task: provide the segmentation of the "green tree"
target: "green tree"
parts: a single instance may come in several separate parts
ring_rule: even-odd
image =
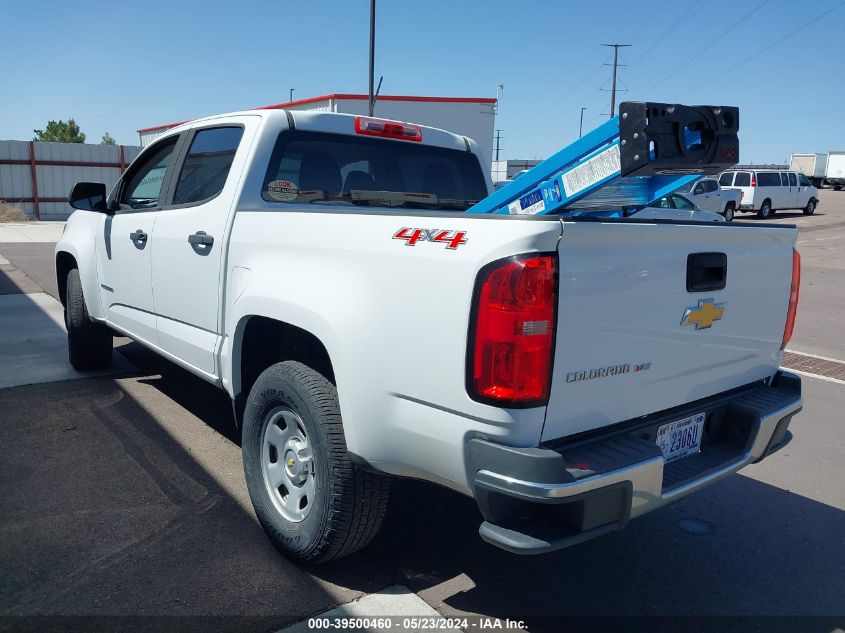
[[[32,140],[48,142],[77,143],[84,143],[86,135],[80,131],[79,127],[73,119],[68,119],[68,121],[49,121],[45,130],[34,130],[36,137]]]
[[[106,145],[115,145],[116,143],[115,139],[107,132],[103,135],[101,142],[101,144]]]

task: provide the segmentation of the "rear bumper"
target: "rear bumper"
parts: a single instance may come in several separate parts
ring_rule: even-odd
[[[704,487],[781,449],[791,437],[787,430],[792,417],[802,409],[801,378],[788,372],[778,372],[769,385],[759,384],[606,429],[599,433],[528,449],[508,447],[477,439],[468,441],[467,460],[475,497],[485,519],[480,528],[482,539],[514,553],[537,554],[564,548],[625,527],[629,519],[660,507]],[[666,464],[654,440],[658,426],[701,412],[706,413],[701,453]]]

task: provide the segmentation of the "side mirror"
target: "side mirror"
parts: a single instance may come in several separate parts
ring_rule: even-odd
[[[68,198],[68,202],[74,209],[90,211],[107,212],[107,198],[106,185],[102,183],[80,182],[75,184]]]
[[[699,195],[703,193],[703,187],[699,185],[694,188],[693,193],[695,195]]]

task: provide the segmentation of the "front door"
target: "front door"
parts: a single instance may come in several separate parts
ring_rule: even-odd
[[[166,351],[209,376],[218,376],[219,372],[215,365],[215,348],[220,338],[219,297],[227,226],[234,202],[235,194],[245,162],[249,143],[258,122],[256,117],[245,116],[221,126],[196,128],[188,132],[185,145],[188,149],[176,168],[171,187],[173,192],[167,208],[160,213],[153,232],[152,276],[159,345]]]
[[[156,324],[151,278],[151,237],[160,207],[159,199],[164,187],[178,135],[159,141],[145,150],[126,172],[114,190],[115,201],[109,201],[115,213],[104,218],[96,244],[99,291],[104,313],[108,321],[137,339],[157,345]]]

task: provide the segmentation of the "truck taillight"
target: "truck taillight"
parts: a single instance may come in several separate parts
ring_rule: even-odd
[[[499,406],[524,407],[545,405],[549,398],[557,305],[557,256],[553,254],[519,256],[495,262],[482,269],[477,280],[469,333],[467,388],[472,399]]]
[[[392,138],[418,142],[422,141],[422,130],[420,126],[392,121],[367,117],[359,116],[355,118],[355,130],[357,134]]]
[[[791,339],[793,333],[799,300],[800,278],[801,265],[799,252],[793,248],[793,259],[791,285],[787,315],[782,344],[781,349],[784,349]]]

